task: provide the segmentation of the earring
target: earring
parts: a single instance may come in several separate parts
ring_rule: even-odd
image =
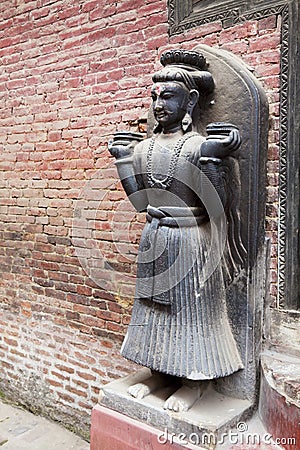
[[[187,112],[182,120],[182,128],[184,132],[191,131],[192,127],[192,119],[191,115]]]
[[[162,127],[161,126],[156,120],[153,127],[153,133],[158,133],[162,131]]]

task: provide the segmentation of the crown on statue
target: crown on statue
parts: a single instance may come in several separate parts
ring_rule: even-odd
[[[172,65],[181,65],[188,66],[194,68],[198,70],[204,71],[208,69],[208,65],[205,58],[202,54],[195,51],[191,51],[179,49],[174,50],[168,50],[162,53],[160,61],[163,66]]]

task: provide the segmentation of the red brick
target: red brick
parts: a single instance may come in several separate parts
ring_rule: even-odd
[[[251,41],[250,42],[249,48],[251,52],[259,51],[263,51],[267,49],[276,49],[280,44],[280,38],[279,34],[274,34],[276,35],[264,35],[256,38]]]
[[[260,32],[264,30],[276,29],[277,25],[277,16],[275,15],[271,15],[258,21],[258,31]]]
[[[49,378],[45,378],[46,383],[50,384],[52,386],[57,387],[61,387],[61,388],[63,387],[62,383]]]
[[[76,372],[79,377],[85,380],[94,381],[96,380],[96,377],[95,376],[88,373],[81,372],[77,370],[77,372]]]
[[[129,236],[125,225],[133,218],[127,209],[118,215],[113,215],[125,197],[106,144],[116,129],[131,129],[130,121],[146,117],[150,102],[151,73],[159,66],[157,55],[172,47],[192,48],[200,42],[230,50],[251,65],[267,92],[270,104],[270,121],[266,226],[271,242],[271,296],[277,296],[277,244],[279,145],[279,78],[280,36],[277,17],[273,16],[223,29],[221,21],[194,27],[181,34],[169,37],[166,4],[159,0],[124,0],[117,3],[101,0],[84,0],[61,9],[57,2],[35,1],[1,3],[0,50],[2,73],[0,80],[1,103],[0,124],[3,132],[0,138],[1,199],[0,258],[1,281],[0,286],[4,317],[0,313],[1,333],[10,341],[2,342],[1,355],[4,382],[20,380],[17,367],[45,377],[42,381],[50,390],[49,405],[60,415],[60,409],[86,419],[90,409],[89,404],[95,402],[100,383],[127,374],[132,366],[118,354],[129,321],[134,287],[120,276],[115,278],[120,287],[122,299],[119,304],[110,286],[111,272],[101,268],[101,261],[93,255],[95,267],[91,268],[93,279],[86,275],[71,243],[72,229],[79,234],[76,244],[83,257],[98,249],[116,267],[121,264],[129,271],[133,270],[126,257],[132,242],[138,242],[144,219],[137,215]],[[120,243],[115,247],[110,223],[115,218]],[[81,229],[86,229],[88,239],[80,237]],[[96,173],[98,185],[89,182]],[[78,199],[84,203],[84,208],[76,208]],[[103,190],[108,193],[98,206]],[[15,389],[19,396],[25,396],[25,391]],[[108,290],[103,289],[101,282],[107,283]],[[92,227],[84,227],[88,220]]]
[[[91,11],[89,16],[91,21],[93,21],[99,19],[104,19],[102,18],[113,16],[113,15],[116,11],[117,7],[117,5],[115,2],[114,4],[105,6],[105,2],[102,1],[102,5],[99,6],[99,1],[97,5],[98,7],[99,8],[95,8]]]
[[[95,9],[98,5],[99,7],[99,1],[97,0],[91,0],[93,1],[88,1],[83,4],[82,7],[82,12],[85,13]]]

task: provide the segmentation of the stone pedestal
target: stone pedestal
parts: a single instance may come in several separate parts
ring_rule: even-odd
[[[188,412],[178,413],[167,411],[163,409],[164,402],[173,391],[168,388],[164,388],[140,400],[134,399],[127,393],[127,389],[130,385],[140,382],[149,377],[151,372],[147,369],[143,369],[125,378],[114,381],[102,387],[99,398],[99,404],[93,410],[91,434],[91,450],[150,449],[162,449],[162,443],[167,450],[172,443],[172,449],[201,448],[211,449],[215,448],[217,441],[222,439],[222,435],[236,426],[238,422],[246,420],[252,412],[251,401],[231,398],[215,391],[212,385],[208,387],[201,399],[196,402]]]

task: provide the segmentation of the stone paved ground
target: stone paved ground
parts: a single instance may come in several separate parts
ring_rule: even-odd
[[[35,415],[18,407],[13,406],[0,400],[0,449],[7,450],[89,450],[89,443],[85,441],[56,423]]]

